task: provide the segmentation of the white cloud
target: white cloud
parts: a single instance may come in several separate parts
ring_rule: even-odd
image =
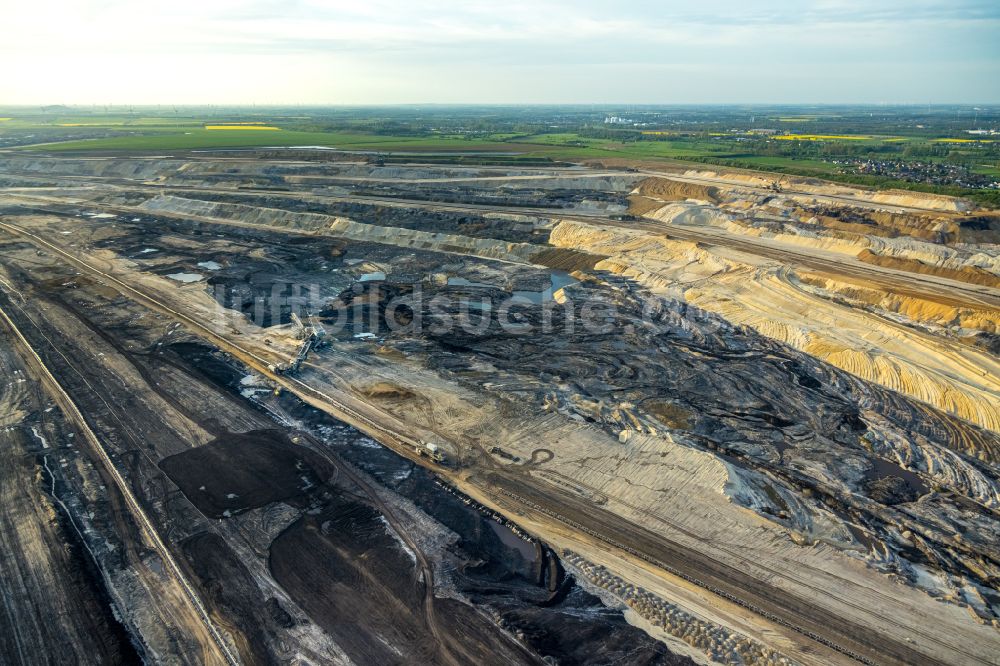
[[[10,102],[202,102],[298,101],[314,103],[345,101],[586,101],[623,88],[650,101],[740,101],[746,78],[782,81],[785,67],[812,67],[814,83],[786,88],[772,85],[774,98],[790,99],[795,93],[821,95],[823,80],[838,81],[845,66],[856,72],[852,101],[877,93],[925,101],[928,93],[914,89],[932,84],[931,74],[945,58],[957,68],[943,84],[995,100],[1000,91],[984,77],[1000,63],[1000,6],[989,0],[943,3],[930,0],[822,0],[813,2],[705,0],[696,3],[661,0],[638,0],[627,5],[593,1],[512,0],[508,2],[289,0],[156,0],[140,3],[117,0],[36,0],[32,2],[1,0],[5,34],[0,49],[9,65],[0,81],[0,100]],[[891,65],[896,81],[884,82],[878,68]],[[686,86],[687,99],[677,99],[679,86]],[[669,100],[659,96],[670,88]]]

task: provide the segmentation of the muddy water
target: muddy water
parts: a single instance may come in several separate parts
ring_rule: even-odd
[[[446,283],[450,286],[459,286],[482,287],[486,288],[496,286],[486,283],[476,282],[460,277],[449,277]]]
[[[897,464],[878,457],[872,457],[873,469],[868,476],[869,480],[874,480],[882,477],[893,476],[901,478],[919,495],[925,494],[928,490],[928,486],[919,475]]]
[[[526,561],[534,562],[536,553],[534,545],[517,536],[507,526],[495,521],[490,521],[490,526],[505,546],[512,548],[518,551]]]
[[[579,282],[566,271],[555,270],[550,273],[550,285],[547,289],[539,291],[523,290],[516,290],[511,293],[513,297],[527,300],[532,303],[539,304],[553,300],[555,292],[564,287]],[[460,286],[490,288],[498,285],[472,281],[462,277],[449,277],[446,283],[450,286]]]
[[[511,293],[513,297],[529,301],[536,304],[542,304],[553,300],[557,291],[572,284],[576,284],[578,280],[565,271],[552,271],[549,275],[549,287],[541,291],[532,291],[521,288]],[[448,287],[473,287],[496,288],[497,285],[490,284],[483,282],[477,282],[461,277],[449,277],[448,282]]]
[[[553,270],[550,276],[550,287],[543,291],[526,291],[518,290],[513,292],[513,296],[526,299],[533,303],[539,304],[554,300],[554,293],[563,287],[568,286],[578,281],[565,271]]]
[[[186,283],[191,283],[198,282],[204,279],[203,275],[196,273],[176,273],[172,274],[168,274],[166,277],[179,282]]]

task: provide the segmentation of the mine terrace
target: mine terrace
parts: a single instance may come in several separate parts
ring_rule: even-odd
[[[531,164],[483,160],[479,164],[330,150],[246,148],[92,155],[15,151],[0,153],[0,435],[4,447],[3,600],[20,621],[2,624],[0,656],[29,653],[46,644],[52,662],[78,657],[181,663],[494,663],[991,664],[1000,652],[1000,471],[1000,252],[1000,216],[965,199],[712,166],[657,166],[608,160]],[[58,632],[46,618],[70,617]]]

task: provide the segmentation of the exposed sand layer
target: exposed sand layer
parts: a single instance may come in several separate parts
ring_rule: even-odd
[[[737,187],[742,186],[770,188],[777,185],[778,191],[785,190],[815,196],[834,196],[856,201],[860,204],[871,204],[950,212],[964,212],[972,209],[972,204],[964,200],[941,195],[903,190],[872,191],[822,180],[777,174],[769,175],[728,170],[723,172],[708,170],[686,170],[682,176],[715,180]]]
[[[708,204],[689,201],[669,203],[646,212],[643,217],[668,224],[699,227],[710,226],[734,234],[766,239],[788,245],[818,249],[851,255],[868,262],[929,274],[934,274],[970,283],[994,286],[1000,283],[1000,250],[990,245],[968,246],[949,246],[909,237],[886,238],[878,236],[830,231],[815,218],[796,224],[772,221],[768,218],[757,218]]]
[[[960,212],[968,210],[970,206],[961,200],[953,197],[928,193],[922,193],[903,190],[889,190],[871,194],[871,200],[878,203],[884,203],[894,205],[911,206],[953,212]]]
[[[642,181],[634,191],[638,195],[663,201],[695,199],[713,202],[718,201],[719,193],[718,189],[711,186],[694,184],[665,178],[657,178],[653,177]]]
[[[553,231],[550,242],[557,245],[609,256],[596,267],[627,276],[659,293],[682,297],[689,302],[814,355],[856,375],[917,398],[991,430],[1000,431],[1000,363],[991,355],[952,339],[932,335],[913,327],[835,301],[836,291],[826,294],[806,287],[795,272],[748,255],[721,248],[704,248],[690,242],[669,240],[648,232],[602,228],[575,221],[563,221]],[[941,325],[967,325],[993,332],[1000,323],[1000,313],[990,310],[957,309],[884,293],[878,302],[889,301],[891,312],[904,313],[916,323],[932,322]],[[865,296],[870,302],[876,295],[870,291]]]
[[[866,249],[857,254],[858,259],[880,266],[894,268],[911,272],[938,276],[960,281],[993,287],[1000,287],[1000,276],[994,273],[975,266],[966,266],[959,268],[930,264],[912,258],[895,256],[884,254],[878,254],[869,249]]]
[[[852,280],[826,273],[816,273],[804,270],[797,270],[802,288],[817,287],[819,295],[843,301],[853,306],[889,316],[898,315],[908,322],[947,329],[953,328],[994,333],[998,331],[996,310],[986,308],[974,308],[924,297],[913,293],[905,294],[876,289],[860,280]]]

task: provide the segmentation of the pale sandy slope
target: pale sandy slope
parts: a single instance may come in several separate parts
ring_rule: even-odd
[[[867,311],[842,305],[805,287],[797,275],[776,262],[725,248],[702,248],[691,242],[668,240],[661,235],[641,230],[612,229],[566,220],[554,229],[550,243],[610,256],[596,267],[628,276],[659,293],[682,297],[692,304],[720,314],[732,322],[749,325],[761,333],[816,356],[858,376],[919,399],[991,430],[1000,431],[1000,364],[994,356],[953,339],[929,334]]]

